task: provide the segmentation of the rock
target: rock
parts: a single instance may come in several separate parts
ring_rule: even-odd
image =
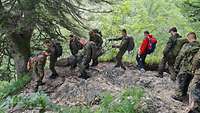
[[[174,95],[174,89],[176,88],[176,84],[170,80],[169,76],[166,72],[164,75],[164,78],[158,78],[154,76],[158,73],[153,71],[148,71],[144,73],[140,74],[139,71],[132,67],[128,67],[126,71],[120,68],[113,68],[114,64],[112,63],[100,63],[97,67],[89,69],[88,72],[92,77],[86,80],[78,78],[79,73],[78,69],[72,70],[68,67],[58,67],[56,68],[59,73],[59,77],[54,80],[47,79],[51,72],[46,71],[47,76],[42,80],[45,81],[46,85],[41,87],[41,90],[47,92],[50,97],[51,101],[59,105],[71,106],[78,105],[95,105],[94,109],[98,108],[97,106],[101,100],[99,97],[102,92],[108,91],[112,93],[112,95],[116,95],[120,93],[125,88],[138,86],[143,88],[145,92],[145,95],[138,106],[138,113],[183,113],[183,111],[186,106],[184,103],[177,102],[170,98],[173,93]],[[32,89],[33,82],[31,82],[23,92],[24,93],[31,93]],[[64,59],[61,63],[66,61]]]

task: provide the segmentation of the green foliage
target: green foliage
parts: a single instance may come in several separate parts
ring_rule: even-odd
[[[139,103],[140,100],[143,95],[144,91],[139,88],[129,88],[131,89],[126,89],[121,95],[116,98],[115,98],[111,95],[108,93],[107,93],[103,95],[103,99],[101,103],[99,108],[98,109],[95,113],[136,113],[136,110],[135,112],[138,103]]]
[[[23,94],[15,96],[9,97],[6,98],[2,103],[0,107],[0,109],[4,110],[8,110],[9,108],[13,108],[17,106],[18,107],[25,109],[31,109],[38,108],[42,111],[49,108],[49,110],[52,106],[49,101],[49,99],[47,95],[43,93],[38,93],[40,92],[28,95],[25,95]]]
[[[75,106],[69,107],[61,106],[51,103],[51,102],[48,96],[42,92],[39,92],[27,95],[23,94],[18,95],[14,96],[7,97],[1,104],[0,102],[0,111],[2,111],[2,113],[11,108],[13,108],[15,107],[23,109],[23,110],[28,109],[34,109],[36,108],[40,110],[40,112],[45,112],[46,110],[61,113],[137,113],[135,112],[138,102],[139,104],[140,99],[143,95],[144,91],[139,88],[129,88],[131,89],[127,89],[121,94],[116,97],[113,96],[109,93],[103,93],[101,97],[102,97],[102,100],[98,108],[94,110],[86,106]]]
[[[195,28],[195,32],[196,30],[198,34],[200,34],[199,29],[200,31],[199,25],[200,27],[200,4],[199,0],[179,0],[180,4],[181,2],[180,6],[182,10],[181,10],[185,17],[186,15],[187,19],[192,23],[190,23],[193,28],[194,30]]]
[[[30,81],[31,77],[27,75],[26,75],[22,76],[23,77],[17,79],[16,81],[14,80],[12,80],[12,81],[8,83],[9,82],[2,82],[0,85],[0,101],[3,101],[1,100],[8,96],[20,91],[23,87],[24,88],[25,85]]]
[[[144,36],[143,35],[143,31],[147,30],[151,32],[158,40],[158,42],[156,50],[154,53],[147,57],[147,63],[158,63],[162,57],[162,52],[168,39],[170,35],[168,32],[169,28],[176,26],[181,34],[184,38],[186,33],[194,30],[193,29],[190,25],[186,18],[182,15],[179,7],[176,6],[177,2],[173,0],[124,0],[120,3],[115,5],[112,13],[110,14],[106,14],[97,18],[97,22],[100,22],[98,27],[101,29],[105,38],[109,38],[111,37],[113,38],[118,36],[116,35],[120,35],[120,29],[125,28],[126,28],[129,34],[133,36],[135,40],[136,46],[135,50],[130,55],[126,54],[123,61],[127,61],[132,63],[135,62],[135,57],[140,44],[142,41]],[[106,55],[101,57],[105,62],[107,58],[111,58],[115,56],[116,56],[116,50],[110,50],[112,51],[108,51]],[[113,55],[114,56],[109,56],[109,55]],[[115,43],[118,44],[120,43]]]

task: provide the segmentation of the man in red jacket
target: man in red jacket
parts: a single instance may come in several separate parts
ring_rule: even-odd
[[[136,58],[139,70],[143,73],[145,72],[145,61],[147,54],[151,54],[148,52],[150,44],[150,40],[155,39],[153,36],[154,35],[152,35],[147,31],[145,31],[144,34],[145,38],[143,40],[142,44],[141,44],[139,49],[138,52],[137,57]]]

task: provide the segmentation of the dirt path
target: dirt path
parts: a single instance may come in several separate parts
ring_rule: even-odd
[[[152,71],[148,71],[142,74],[137,70],[130,66],[125,72],[123,69],[113,69],[114,63],[102,63],[94,69],[90,69],[89,73],[91,77],[87,80],[80,79],[77,77],[78,70],[71,70],[67,67],[58,67],[57,70],[60,76],[55,80],[51,80],[48,78],[51,72],[47,71],[46,74],[47,75],[43,81],[47,84],[39,88],[50,95],[52,102],[61,105],[70,105],[68,106],[90,104],[93,99],[101,93],[105,91],[110,91],[113,95],[117,94],[125,88],[130,87],[139,86],[145,89],[145,95],[143,98],[143,107],[145,107],[149,110],[145,113],[183,113],[186,106],[186,104],[173,100],[170,96],[174,94],[174,90],[176,86],[174,82],[169,79],[168,74],[165,74],[164,78],[158,78],[154,76],[158,73]],[[33,92],[33,88],[34,82],[32,81],[27,87],[24,93],[29,93]]]

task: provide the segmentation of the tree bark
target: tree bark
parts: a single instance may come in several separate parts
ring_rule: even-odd
[[[28,73],[27,68],[27,63],[30,56],[30,42],[33,30],[29,30],[29,31],[18,33],[12,33],[9,37],[11,38],[9,38],[11,43],[10,44],[10,51],[15,63],[16,71],[18,76],[20,76]]]

